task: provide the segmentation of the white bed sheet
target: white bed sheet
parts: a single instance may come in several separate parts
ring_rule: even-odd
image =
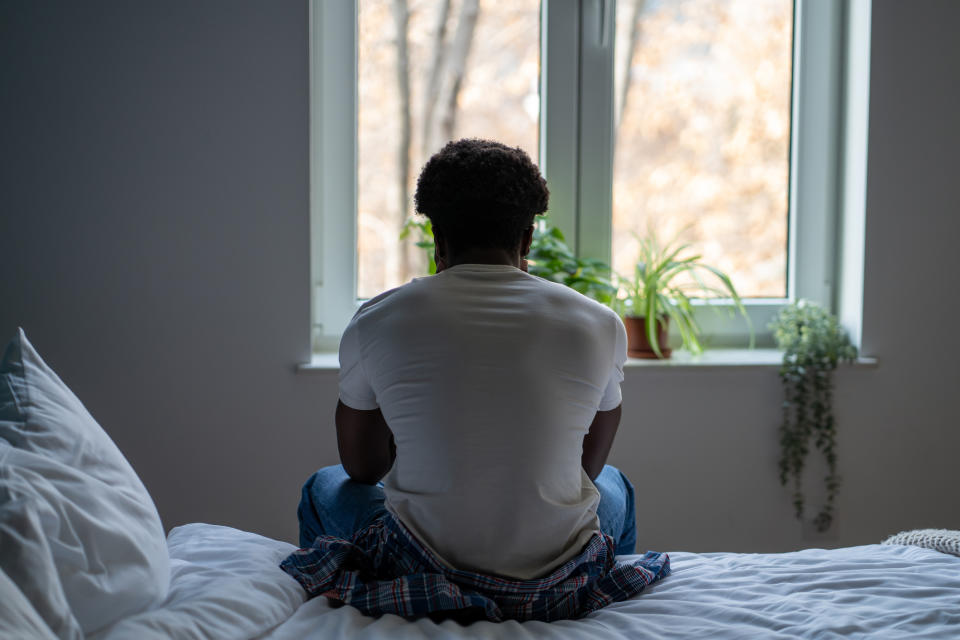
[[[260,637],[273,640],[394,638],[401,639],[443,638],[489,640],[553,639],[632,640],[647,638],[960,638],[960,558],[917,547],[872,545],[832,550],[812,549],[785,554],[671,553],[673,574],[630,601],[614,604],[581,620],[549,623],[475,623],[466,627],[450,621],[439,624],[423,619],[412,623],[395,616],[368,619],[349,606],[333,609],[323,597],[304,602],[299,586],[276,566],[293,545],[224,527],[196,524],[174,529],[168,537],[174,574],[169,601],[161,608],[127,621],[106,638],[196,637],[237,638]]]
[[[307,597],[298,583],[278,568],[279,563],[295,549],[294,545],[228,527],[197,523],[174,528],[166,538],[170,557],[171,579],[169,594],[160,607],[126,618],[94,636],[88,636],[88,640],[223,640],[256,638],[290,618]]]

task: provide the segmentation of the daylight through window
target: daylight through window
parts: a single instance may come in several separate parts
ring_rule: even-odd
[[[539,113],[539,26],[540,8],[538,0],[483,1],[475,0],[358,0],[358,230],[358,297],[366,298],[425,274],[427,263],[422,250],[398,239],[403,223],[412,212],[412,196],[418,172],[427,159],[448,140],[464,137],[489,137],[524,149],[537,160]]]
[[[832,300],[839,122],[842,11],[835,4],[798,0],[612,0],[597,2],[564,0],[311,0],[311,151],[314,347],[332,349],[360,301],[427,273],[428,261],[415,236],[400,240],[405,223],[412,218],[415,181],[425,161],[447,141],[463,137],[489,137],[526,150],[542,167],[552,193],[548,220],[565,234],[569,245],[580,257],[607,260],[616,272],[629,278],[637,261],[637,236],[652,230],[666,241],[678,234],[703,261],[729,274],[747,304],[754,326],[762,332],[771,314],[787,300],[802,296],[829,305]],[[747,324],[696,310],[697,319],[717,345],[746,344]]]
[[[728,273],[742,296],[780,298],[787,296],[787,241],[793,3],[789,0],[626,0],[618,3],[616,45],[612,257],[615,270],[629,275],[637,256],[636,234],[645,234],[650,227],[666,240],[678,234],[708,263]]]

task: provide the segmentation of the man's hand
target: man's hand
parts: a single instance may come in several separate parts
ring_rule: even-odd
[[[387,425],[380,409],[368,410],[359,410],[349,407],[338,400],[335,417],[339,454],[346,473],[355,481],[367,484],[376,484],[391,469],[396,453],[396,449],[392,433]]]
[[[582,466],[591,480],[595,480],[605,465],[608,456],[620,421],[622,404],[609,411],[597,411],[588,432],[583,441]]]

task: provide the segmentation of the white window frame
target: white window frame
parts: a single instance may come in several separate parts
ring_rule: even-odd
[[[336,351],[341,333],[357,309],[357,182],[356,171],[357,147],[357,6],[355,1],[310,0],[310,200],[312,347],[314,352]]]
[[[612,232],[613,108],[615,0],[543,0],[541,22],[541,74],[540,165],[551,189],[550,217],[578,255],[610,260]],[[794,299],[805,298],[835,309],[837,207],[840,193],[842,85],[844,3],[795,0],[789,207],[787,297],[745,300],[760,347],[773,344],[766,326],[774,313]],[[340,334],[359,305],[356,295],[357,277],[356,163],[357,153],[357,2],[310,0],[311,199],[311,260],[313,351],[335,351]],[[747,330],[742,319],[701,309],[697,316],[709,346],[745,346]]]

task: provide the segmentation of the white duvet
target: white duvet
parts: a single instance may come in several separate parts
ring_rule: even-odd
[[[454,622],[434,623],[426,619],[410,622],[390,615],[377,619],[367,618],[348,606],[333,609],[323,597],[305,601],[299,585],[276,566],[294,546],[220,525],[192,524],[172,530],[168,538],[172,572],[171,591],[163,606],[123,621],[95,638],[114,640],[134,638],[267,638],[275,640],[356,638],[548,639],[738,638],[960,638],[960,558],[917,547],[872,545],[832,550],[812,549],[785,554],[671,553],[673,574],[630,601],[614,604],[583,619],[550,623],[475,623],[465,628]]]

